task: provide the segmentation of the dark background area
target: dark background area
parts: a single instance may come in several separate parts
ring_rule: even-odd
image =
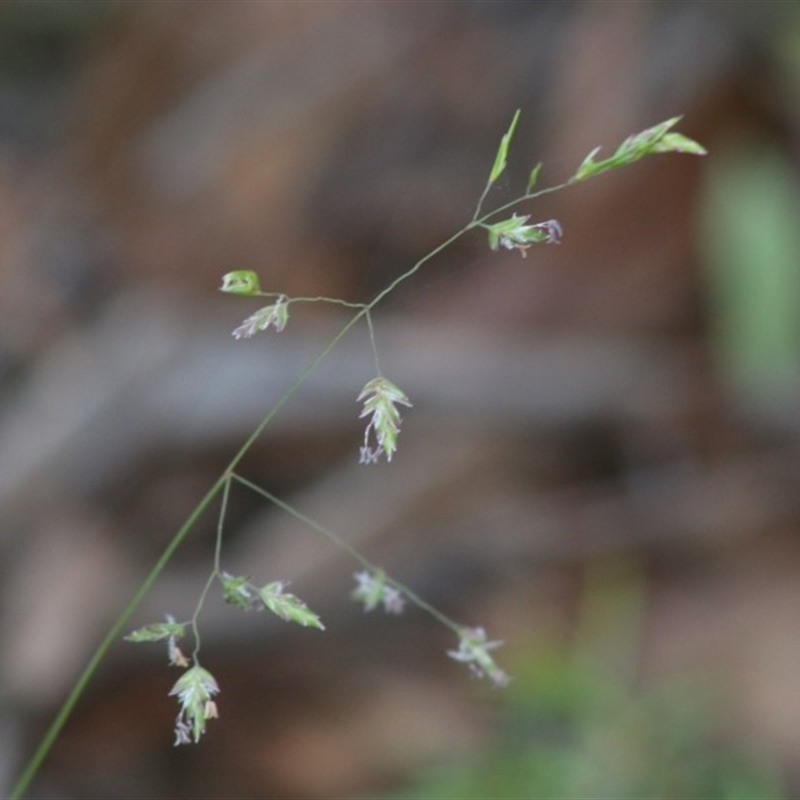
[[[337,308],[297,308],[286,331],[235,342],[229,334],[259,303],[218,293],[223,273],[255,269],[265,290],[364,302],[470,219],[499,141],[516,107],[522,110],[506,173],[488,197],[488,208],[516,195],[539,160],[542,187],[567,179],[588,152],[681,113],[680,130],[706,145],[709,157],[657,156],[542,199],[524,211],[564,226],[562,244],[494,254],[477,233],[459,241],[377,309],[374,321],[382,368],[412,398],[392,465],[358,466],[358,391],[374,375],[366,328],[356,328],[275,419],[244,463],[242,472],[348,540],[443,611],[506,642],[494,655],[515,680],[507,691],[492,691],[445,655],[455,637],[418,610],[396,619],[365,613],[349,599],[357,564],[317,534],[239,488],[231,495],[223,564],[263,582],[284,579],[326,621],[325,634],[209,601],[202,619],[203,663],[221,681],[220,713],[198,747],[172,747],[175,679],[161,646],[118,643],[107,658],[30,791],[40,798],[333,798],[395,793],[395,797],[791,797],[800,792],[800,513],[798,261],[798,117],[800,26],[796,4],[773,2],[73,2],[0,3],[0,780],[8,786],[102,636],[171,537],[266,411],[345,321]],[[216,508],[201,519],[131,624],[190,615],[211,569]]]

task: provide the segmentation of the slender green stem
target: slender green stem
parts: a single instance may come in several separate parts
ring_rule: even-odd
[[[471,222],[454,234],[416,262],[410,269],[396,278],[375,296],[367,305],[367,310],[372,310],[386,297],[394,291],[396,287],[417,273],[425,264],[460,238],[475,226],[475,223]]]
[[[255,493],[263,497],[308,527],[332,541],[336,546],[344,550],[370,572],[378,572],[381,568],[369,560],[358,550],[345,539],[328,528],[303,513],[290,504],[276,496],[264,488],[250,481],[239,474],[234,472],[232,478]],[[413,603],[424,610],[458,635],[464,628],[423,599],[402,583],[386,575],[386,582],[391,584],[405,595]]]
[[[224,525],[227,512],[231,481],[231,476],[228,472],[222,494],[216,534],[213,568],[200,595],[190,622],[193,634],[195,646],[192,654],[193,660],[197,663],[198,655],[201,648],[201,637],[198,622],[207,595],[220,573],[221,553]]]
[[[483,215],[480,219],[473,220],[472,226],[482,226],[486,221],[495,216],[519,205],[524,202],[530,201],[566,188],[574,184],[571,180],[531,193],[527,193],[504,204]]]
[[[314,530],[330,539],[335,544],[346,551],[364,566],[370,569],[374,567],[363,555],[344,539],[315,521],[262,487],[252,482],[238,473],[233,473],[232,478],[245,487],[258,494]]]
[[[8,795],[8,800],[18,800],[22,797],[57,738],[90,680],[113,643],[119,638],[123,628],[185,537],[228,479],[225,472],[213,485],[189,515],[172,539],[122,612],[114,622],[87,664]]]
[[[372,318],[368,308],[365,316],[368,328],[371,347],[377,376],[383,375],[378,355]]]
[[[475,222],[479,217],[482,206],[494,182],[490,179],[488,180],[478,201],[476,207],[475,211],[472,218],[472,222]]]
[[[268,412],[236,453],[226,468],[176,532],[157,561],[120,615],[115,621],[87,664],[13,786],[7,800],[20,800],[38,771],[90,680],[113,643],[118,639],[123,628],[193,526],[217,494],[229,482],[231,474],[260,436],[265,428],[283,406],[302,385],[339,342],[367,311],[364,307],[349,320],[304,371],[300,374]]]
[[[304,302],[307,303],[327,303],[355,309],[362,308],[366,305],[361,303],[346,301],[342,299],[323,296],[296,296],[288,297],[284,292],[269,292],[259,291],[254,295],[268,299],[275,298],[286,298],[287,304]]]
[[[472,220],[458,231],[419,260],[415,265],[395,279],[375,296],[367,305],[368,310],[374,309],[384,298],[390,294],[402,283],[418,272],[426,263],[451,245],[465,234],[474,228],[483,226],[486,221],[499,214],[517,206],[524,202],[529,201],[565,188],[571,185],[569,181],[531,193],[527,193],[508,202],[498,207],[478,218]]]
[[[214,563],[214,573],[217,574],[221,571],[221,555],[224,525],[226,517],[231,483],[231,473],[227,473],[226,479],[221,502],[217,528],[217,533],[215,542]]]
[[[332,304],[342,306],[348,308],[360,309],[365,307],[364,303],[351,302],[335,298],[320,296],[315,297],[292,297],[288,298],[288,303],[304,302],[311,303],[315,303],[319,302]]]

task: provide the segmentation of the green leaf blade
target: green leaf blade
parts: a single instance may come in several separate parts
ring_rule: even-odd
[[[574,182],[584,180],[608,168],[606,167],[607,161],[595,162],[594,158],[601,149],[600,145],[591,151],[584,159],[573,176],[569,181]]]
[[[499,145],[489,178],[489,184],[493,184],[498,179],[505,169],[507,161],[507,156],[510,142],[514,132],[521,112],[518,108],[513,117],[510,125],[507,131],[503,136]]]
[[[533,168],[530,173],[527,184],[526,190],[526,194],[530,194],[532,190],[535,186],[537,182],[542,166],[542,162],[538,162]]]

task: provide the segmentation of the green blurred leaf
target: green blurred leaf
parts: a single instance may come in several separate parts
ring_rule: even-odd
[[[800,193],[792,176],[793,166],[784,153],[759,141],[741,141],[720,150],[710,167],[705,200],[703,238],[712,341],[721,371],[733,387],[755,399],[779,398],[785,390],[792,391],[800,371],[800,316],[797,311],[797,298],[800,294]]]

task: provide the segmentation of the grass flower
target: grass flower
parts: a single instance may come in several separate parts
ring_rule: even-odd
[[[379,376],[369,381],[363,388],[356,401],[364,403],[364,407],[359,417],[371,417],[365,430],[364,442],[360,450],[360,464],[377,463],[381,453],[385,454],[387,461],[391,461],[392,456],[396,449],[396,442],[400,429],[401,417],[396,405],[412,406],[409,399],[398,387],[386,378]],[[373,448],[370,443],[373,438],[376,444]]]
[[[488,231],[489,244],[492,250],[498,250],[501,246],[507,249],[517,249],[524,258],[528,249],[534,243],[559,244],[563,233],[560,223],[554,219],[532,224],[526,224],[531,217],[514,214],[509,218],[490,225],[485,225]]]
[[[398,589],[387,582],[386,576],[382,571],[378,570],[371,572],[365,570],[354,574],[357,586],[352,595],[354,599],[362,603],[365,611],[372,611],[381,603],[386,613],[395,614],[401,614],[405,607],[405,599]]]
[[[216,679],[205,669],[196,664],[180,677],[169,693],[170,696],[177,696],[180,707],[175,726],[175,745],[197,743],[205,731],[207,720],[218,717],[218,710],[213,697],[220,692]]]
[[[485,629],[479,628],[462,628],[460,634],[459,649],[448,651],[448,655],[455,660],[467,664],[473,675],[480,678],[487,677],[495,687],[506,687],[511,679],[496,664],[489,651],[502,645],[502,641],[487,641]]]
[[[258,332],[266,330],[272,326],[277,332],[281,332],[285,327],[288,321],[288,298],[282,294],[275,303],[260,309],[242,322],[232,333],[235,339],[250,338]]]

